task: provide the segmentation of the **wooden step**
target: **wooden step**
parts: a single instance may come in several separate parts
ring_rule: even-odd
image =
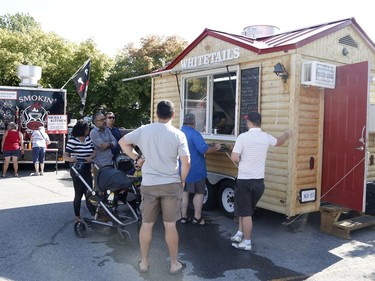
[[[361,215],[363,216],[360,216],[344,220],[336,222],[334,225],[339,228],[345,229],[352,230],[360,229],[361,228],[375,225],[375,216],[365,215]]]
[[[331,204],[320,206],[321,222],[320,227],[321,231],[328,234],[332,234],[334,226],[334,225],[338,220],[342,213],[346,213],[350,211],[350,209],[345,207],[340,206]]]
[[[349,212],[351,210],[345,207],[330,204],[327,205],[321,206],[320,210],[321,216],[321,226],[320,228],[322,232],[346,239],[351,239],[350,232],[354,230],[372,226],[375,226],[375,216],[367,215],[357,213],[360,215],[349,219],[342,220],[338,220],[341,214]]]
[[[336,205],[332,204],[328,204],[326,205],[322,205],[320,208],[320,210],[325,212],[332,213],[340,213],[340,214],[344,212],[348,212],[352,209],[349,208]]]
[[[367,227],[374,226],[375,226],[375,217],[373,216],[367,215],[363,215],[361,216],[360,216],[344,220],[338,221],[333,224],[332,233],[330,233],[334,235],[345,239],[351,239],[350,233],[351,231]]]

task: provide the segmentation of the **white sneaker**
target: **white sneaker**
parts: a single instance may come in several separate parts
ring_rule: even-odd
[[[240,243],[242,241],[243,237],[242,235],[236,235],[238,234],[235,235],[231,237],[231,241],[234,242]]]
[[[251,244],[247,245],[248,244],[244,244],[246,243],[242,241],[241,243],[232,243],[232,246],[237,249],[248,251],[250,251],[252,247],[251,248]]]

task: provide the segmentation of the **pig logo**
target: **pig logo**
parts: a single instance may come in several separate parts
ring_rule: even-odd
[[[39,102],[36,103],[25,108],[22,112],[20,117],[21,125],[23,129],[34,130],[38,130],[39,127],[44,126],[45,126],[46,122],[46,118],[48,113],[42,106]]]

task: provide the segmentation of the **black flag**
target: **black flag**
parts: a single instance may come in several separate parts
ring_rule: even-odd
[[[80,97],[81,101],[80,108],[80,114],[83,115],[85,105],[86,101],[87,92],[89,83],[90,67],[90,63],[91,63],[90,59],[88,59],[73,78],[72,79],[74,82],[77,92]]]

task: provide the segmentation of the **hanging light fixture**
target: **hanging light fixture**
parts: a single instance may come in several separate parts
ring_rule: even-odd
[[[284,67],[281,63],[277,63],[274,67],[274,71],[273,71],[275,74],[283,79],[284,83],[286,83],[288,78],[289,78],[289,74],[288,73]]]

